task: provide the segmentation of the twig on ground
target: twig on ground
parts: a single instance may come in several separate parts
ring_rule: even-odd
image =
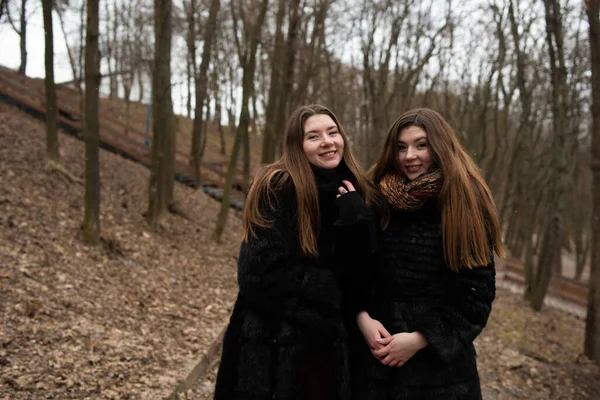
[[[61,164],[51,160],[47,162],[47,169],[58,173],[62,176],[66,178],[69,182],[79,184],[83,186],[85,184],[84,181],[74,176]]]
[[[166,399],[170,400],[177,400],[179,394],[184,393],[195,385],[200,379],[209,369],[209,368],[214,362],[221,346],[226,327],[225,326],[212,343],[205,354],[203,354],[192,370],[189,373],[185,379],[179,382],[172,394]]]

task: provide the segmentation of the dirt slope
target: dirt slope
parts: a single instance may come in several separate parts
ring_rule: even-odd
[[[148,169],[109,153],[101,153],[101,226],[104,245],[100,250],[84,247],[79,239],[79,226],[83,217],[83,187],[45,169],[45,125],[10,106],[0,104],[0,313],[0,398],[20,399],[59,398],[116,398],[157,399],[167,394],[183,376],[190,363],[204,351],[226,322],[235,290],[235,263],[239,245],[240,222],[237,214],[232,213],[220,246],[208,240],[220,205],[202,193],[180,185],[176,186],[175,197],[196,221],[192,222],[170,215],[158,231],[150,231],[142,218],[147,202]],[[76,177],[83,177],[84,143],[67,135],[60,135],[61,161]]]
[[[218,203],[186,187],[176,185],[176,197],[195,222],[169,216],[157,231],[149,231],[141,215],[146,209],[148,170],[110,153],[101,152],[103,248],[93,249],[83,246],[78,236],[83,213],[83,187],[45,169],[45,125],[12,107],[0,105],[0,331],[0,399],[160,399],[170,393],[227,322],[236,291],[235,264],[240,238],[240,219],[233,212],[220,246],[208,240],[218,211]],[[535,313],[524,304],[518,295],[499,289],[488,326],[476,342],[484,399],[600,399],[600,368],[582,356],[584,320],[551,308]],[[83,142],[61,134],[61,155],[64,165],[77,177],[83,177]],[[209,399],[214,386],[215,364],[210,372],[188,395],[188,399]]]

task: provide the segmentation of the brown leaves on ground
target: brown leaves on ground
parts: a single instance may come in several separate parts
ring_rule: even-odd
[[[478,355],[478,364],[484,400],[523,399],[550,400],[600,399],[600,367],[582,355],[584,321],[574,316],[552,308],[546,308],[537,313],[527,306],[519,296],[504,289],[498,289],[491,316],[487,326],[475,343]],[[205,400],[211,399],[218,365],[214,365],[197,387],[188,393],[190,399]]]
[[[63,175],[45,169],[45,128],[43,123],[12,107],[0,104],[0,313],[0,399],[160,399],[169,394],[205,351],[227,322],[236,293],[235,264],[240,241],[240,219],[233,211],[220,245],[209,240],[219,207],[217,202],[187,187],[176,185],[175,198],[194,222],[168,215],[156,231],[150,231],[142,216],[147,204],[148,169],[112,154],[101,151],[101,228],[103,243],[102,248],[88,248],[79,239],[79,226],[83,217],[83,186],[69,182]],[[600,368],[582,356],[584,320],[548,307],[536,314],[522,302],[519,296],[500,289],[487,327],[476,342],[479,367],[485,399],[600,399]],[[75,177],[83,178],[84,158],[83,141],[61,134],[61,162]],[[215,365],[188,395],[194,399],[211,399],[216,369]]]
[[[190,364],[205,351],[228,318],[236,289],[235,264],[240,241],[240,219],[232,210],[221,245],[209,240],[219,207],[218,203],[202,193],[181,185],[176,185],[175,196],[180,206],[194,218],[194,222],[168,215],[157,231],[151,231],[142,216],[147,206],[148,169],[107,152],[101,151],[101,248],[90,248],[82,244],[79,235],[83,212],[83,186],[69,182],[63,175],[45,169],[45,125],[10,106],[0,104],[0,311],[2,315],[0,332],[0,398],[23,399],[58,398],[119,398],[154,399],[164,397],[187,372]],[[74,176],[84,178],[84,143],[72,137],[60,135],[61,162]]]
[[[541,312],[535,312],[523,301],[521,296],[499,288],[487,327],[476,341],[476,347],[478,354],[478,364],[485,400],[518,398],[525,399],[600,399],[600,367],[582,355],[583,348],[585,320],[554,308],[544,307]]]

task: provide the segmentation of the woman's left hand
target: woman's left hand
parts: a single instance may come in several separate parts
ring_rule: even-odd
[[[382,364],[392,367],[401,367],[419,350],[427,346],[427,341],[420,332],[403,333],[398,333],[386,338],[382,338],[377,341],[385,347],[372,352],[378,357]]]
[[[342,183],[346,186],[340,186],[338,189],[338,193],[336,196],[336,198],[338,198],[344,194],[348,193],[349,192],[356,191],[356,190],[351,182],[346,180],[342,180]]]

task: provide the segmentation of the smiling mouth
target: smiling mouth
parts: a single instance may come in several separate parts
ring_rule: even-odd
[[[338,152],[334,151],[329,151],[331,152],[328,152],[320,154],[320,156],[325,157],[329,157],[334,155]]]
[[[407,171],[412,172],[418,171],[421,167],[421,165],[412,165],[410,166],[406,166]]]

